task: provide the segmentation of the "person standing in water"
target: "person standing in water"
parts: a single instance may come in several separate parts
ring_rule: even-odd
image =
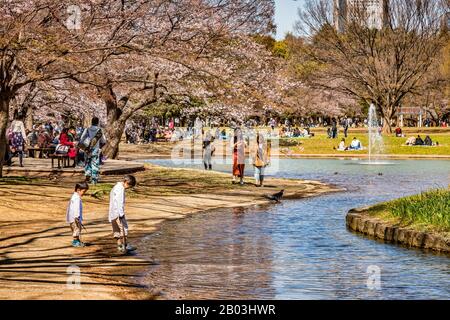
[[[18,154],[20,167],[23,167],[24,147],[27,137],[23,120],[23,113],[16,111],[14,117],[14,119],[11,124],[10,131],[10,147],[12,154]]]

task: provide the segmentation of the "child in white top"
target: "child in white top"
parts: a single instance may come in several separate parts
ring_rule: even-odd
[[[128,175],[124,177],[123,181],[116,184],[111,191],[110,196],[109,221],[112,225],[113,233],[114,238],[117,239],[118,249],[121,253],[122,252],[132,251],[136,249],[127,243],[128,231],[128,226],[126,218],[124,209],[125,203],[125,190],[133,187],[136,185],[136,181],[135,177],[131,175]]]
[[[85,194],[89,187],[87,183],[80,183],[75,185],[75,191],[70,199],[66,214],[66,222],[69,223],[71,228],[73,237],[72,246],[77,247],[83,247],[86,245],[81,242],[80,238],[82,226],[83,218],[82,214],[83,210],[81,197]]]

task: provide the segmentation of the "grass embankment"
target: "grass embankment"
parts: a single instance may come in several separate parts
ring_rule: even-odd
[[[392,134],[383,136],[384,148],[381,153],[393,156],[409,155],[426,156],[450,156],[450,129],[446,128],[404,128],[405,138],[398,138]],[[341,130],[337,139],[328,139],[325,128],[311,130],[316,136],[312,138],[281,138],[279,145],[280,153],[288,155],[296,154],[303,155],[334,155],[338,156],[367,155],[368,150],[356,151],[341,151],[335,150],[344,136]],[[130,158],[134,158],[167,157],[171,156],[172,148],[177,144],[168,142],[158,142],[158,143],[138,145],[121,144],[120,148],[121,152],[121,158],[125,159]],[[405,146],[406,139],[412,136],[416,137],[420,134],[423,139],[429,134],[434,142],[439,142],[439,146],[432,147],[410,146]],[[348,147],[354,137],[358,138],[362,143],[364,147],[368,147],[367,128],[360,128],[356,129],[350,129],[345,143]]]
[[[427,231],[443,233],[450,235],[450,190],[445,190],[439,189],[426,192],[416,195],[399,199],[373,206],[368,213],[371,215],[393,223],[398,224],[403,227],[408,227],[420,231]]]
[[[222,173],[214,171],[206,171],[193,169],[169,168],[154,165],[150,164],[146,164],[146,171],[135,174],[138,182],[138,187],[133,189],[128,192],[130,198],[141,198],[161,196],[187,195],[200,193],[211,194],[239,194],[243,197],[257,197],[271,192],[275,192],[284,188],[286,197],[295,197],[304,192],[309,192],[309,187],[308,183],[314,186],[325,186],[320,183],[314,182],[305,183],[301,180],[283,179],[274,178],[266,179],[265,187],[261,188],[256,188],[254,184],[254,179],[247,177],[245,185],[231,184],[231,174]],[[100,184],[91,187],[88,193],[94,197],[101,198],[108,195],[115,183],[111,179],[113,178],[105,176]]]
[[[146,164],[147,171],[135,174],[138,181],[138,187],[129,191],[129,197],[134,198],[149,196],[182,195],[203,192],[209,192],[213,193],[219,190],[224,191],[229,191],[235,189],[244,190],[256,188],[250,183],[243,186],[239,186],[231,184],[231,175],[224,174],[213,171],[206,171],[185,169],[169,168]],[[101,197],[108,194],[114,186],[109,177],[104,177],[104,182],[90,188],[89,193],[97,197]]]
[[[136,199],[150,197],[181,195],[187,195],[199,193],[224,194],[244,193],[240,196],[248,196],[252,198],[268,193],[272,189],[277,190],[281,188],[285,188],[287,194],[292,193],[300,193],[307,190],[308,183],[318,187],[322,183],[310,182],[305,183],[303,180],[281,179],[273,178],[267,179],[265,187],[261,188],[256,188],[254,184],[254,179],[247,177],[245,185],[231,184],[231,174],[222,173],[214,171],[207,171],[192,169],[172,168],[168,168],[150,164],[145,164],[146,170],[135,174],[138,182],[138,186],[128,191],[128,197]],[[34,178],[14,176],[0,178],[0,196],[9,188],[13,187],[35,189],[50,187],[60,187],[64,189],[72,189],[76,182],[82,181],[84,177],[61,177],[57,179],[51,180],[44,178]],[[99,184],[95,185],[91,185],[87,195],[99,199],[109,195],[116,182],[120,180],[121,176],[102,176]]]
[[[332,148],[338,148],[338,145],[344,136],[341,133],[337,139],[329,139],[325,133],[317,133],[313,138],[296,138],[282,139],[280,142],[280,148],[284,153],[301,154],[333,154],[345,156],[346,155],[364,155],[368,153],[368,150],[356,151],[339,151]],[[408,137],[413,136],[417,137],[418,132],[408,134],[403,138],[398,138],[393,135],[383,135],[384,150],[381,151],[382,154],[397,155],[439,155],[446,156],[450,155],[450,133],[430,134],[431,139],[435,142],[439,142],[439,146],[428,147],[422,146],[404,146]],[[360,140],[364,147],[368,147],[369,143],[367,134],[363,132],[350,132],[345,142],[348,147],[354,137]],[[426,135],[422,134],[420,136],[424,139]]]

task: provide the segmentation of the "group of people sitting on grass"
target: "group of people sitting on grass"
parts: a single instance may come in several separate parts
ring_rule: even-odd
[[[408,138],[405,144],[408,146],[439,146],[439,142],[433,142],[430,136],[427,135],[424,140],[422,139],[420,135],[417,136],[419,137],[412,137]]]
[[[310,128],[306,127],[307,128],[300,129],[298,126],[292,127],[281,126],[279,134],[280,137],[285,138],[297,138],[301,137],[308,138],[314,136],[314,134],[310,132]]]
[[[346,146],[346,143],[345,138],[342,138],[342,139],[337,149],[335,148],[333,148],[339,151],[357,151],[364,150],[364,148],[360,140],[355,137],[354,137],[352,141],[349,146]]]

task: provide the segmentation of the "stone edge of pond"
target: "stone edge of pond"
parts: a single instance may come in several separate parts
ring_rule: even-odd
[[[354,231],[386,241],[397,244],[402,244],[411,247],[431,250],[443,253],[450,253],[450,242],[438,234],[418,231],[402,227],[400,227],[382,220],[382,219],[370,216],[368,212],[369,207],[350,210],[346,216],[346,224],[348,228]]]

